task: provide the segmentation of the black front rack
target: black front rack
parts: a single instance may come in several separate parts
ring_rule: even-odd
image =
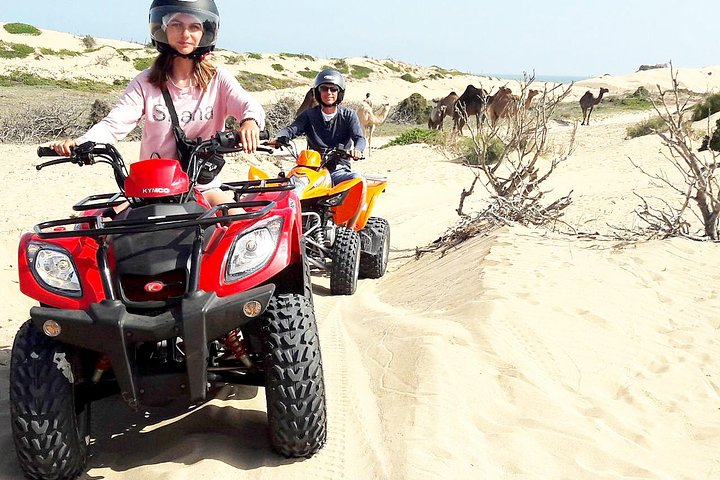
[[[110,235],[152,232],[181,228],[198,227],[204,229],[216,224],[225,224],[236,221],[260,218],[266,215],[277,206],[276,202],[271,200],[233,201],[218,205],[205,212],[197,213],[170,215],[148,219],[107,221],[100,215],[77,217],[47,221],[35,225],[34,231],[41,239],[80,237],[98,237]],[[281,177],[273,179],[240,181],[222,184],[221,189],[235,191],[236,200],[244,195],[292,190],[294,187],[290,178]],[[120,205],[126,201],[122,193],[110,193],[89,196],[74,205],[72,210],[83,211],[95,209],[102,210]],[[247,210],[242,213],[229,214],[229,209],[241,209]],[[58,228],[72,226],[72,229]],[[222,214],[217,216],[218,211]]]
[[[267,200],[260,201],[246,201],[220,204],[205,212],[188,214],[171,215],[149,219],[133,220],[115,220],[107,222],[99,215],[95,216],[69,218],[38,223],[34,228],[35,233],[42,239],[78,237],[96,237],[110,235],[140,233],[194,227],[207,228],[215,224],[224,223],[263,217],[276,207],[276,202]],[[257,210],[234,214],[229,214],[228,210],[237,208]],[[71,230],[48,230],[71,225],[76,226]],[[87,228],[76,228],[87,224]],[[218,211],[222,212],[221,216],[216,216]]]
[[[251,180],[225,183],[220,186],[221,190],[230,190],[234,191],[236,196],[247,194],[258,193],[284,191],[292,190],[294,187],[293,180],[289,177],[276,177],[278,178],[255,180]]]
[[[95,209],[105,209],[114,207],[123,204],[126,200],[125,196],[119,192],[114,193],[102,194],[88,196],[76,204],[71,208],[75,211],[85,211]]]

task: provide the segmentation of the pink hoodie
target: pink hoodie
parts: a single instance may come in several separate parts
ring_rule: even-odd
[[[120,100],[107,116],[76,140],[78,144],[88,141],[114,144],[121,140],[136,127],[143,115],[145,119],[142,135],[140,159],[150,158],[151,154],[156,153],[162,158],[177,158],[177,148],[171,128],[171,118],[160,89],[150,84],[148,80],[149,72],[147,69],[135,77],[128,86]],[[178,88],[169,81],[168,89],[178,116],[180,125],[189,139],[207,138],[224,129],[225,119],[231,115],[240,120],[252,117],[263,130],[265,122],[265,113],[261,105],[244,90],[230,72],[219,67],[204,93],[199,87]]]

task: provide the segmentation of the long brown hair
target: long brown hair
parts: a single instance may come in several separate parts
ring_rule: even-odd
[[[169,79],[169,75],[172,69],[173,62],[175,55],[166,53],[159,53],[150,69],[149,78],[149,83],[161,89]],[[199,87],[205,92],[216,71],[216,67],[209,61],[204,58],[194,59],[194,70],[193,77]]]

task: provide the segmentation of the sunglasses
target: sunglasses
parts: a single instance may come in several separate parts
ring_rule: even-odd
[[[335,86],[331,86],[321,85],[319,88],[321,92],[328,92],[337,93],[339,90],[339,88]]]

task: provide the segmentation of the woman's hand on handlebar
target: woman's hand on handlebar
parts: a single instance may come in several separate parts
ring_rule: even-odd
[[[59,155],[67,157],[71,156],[72,150],[78,145],[74,139],[64,139],[66,140],[57,141],[50,144],[49,147],[53,149]]]
[[[256,151],[260,141],[259,138],[260,130],[257,122],[253,119],[248,119],[239,126],[238,135],[243,146],[243,152],[252,154]]]
[[[364,158],[363,156],[363,152],[359,150],[355,149],[353,149],[348,151],[353,160],[359,160]]]

